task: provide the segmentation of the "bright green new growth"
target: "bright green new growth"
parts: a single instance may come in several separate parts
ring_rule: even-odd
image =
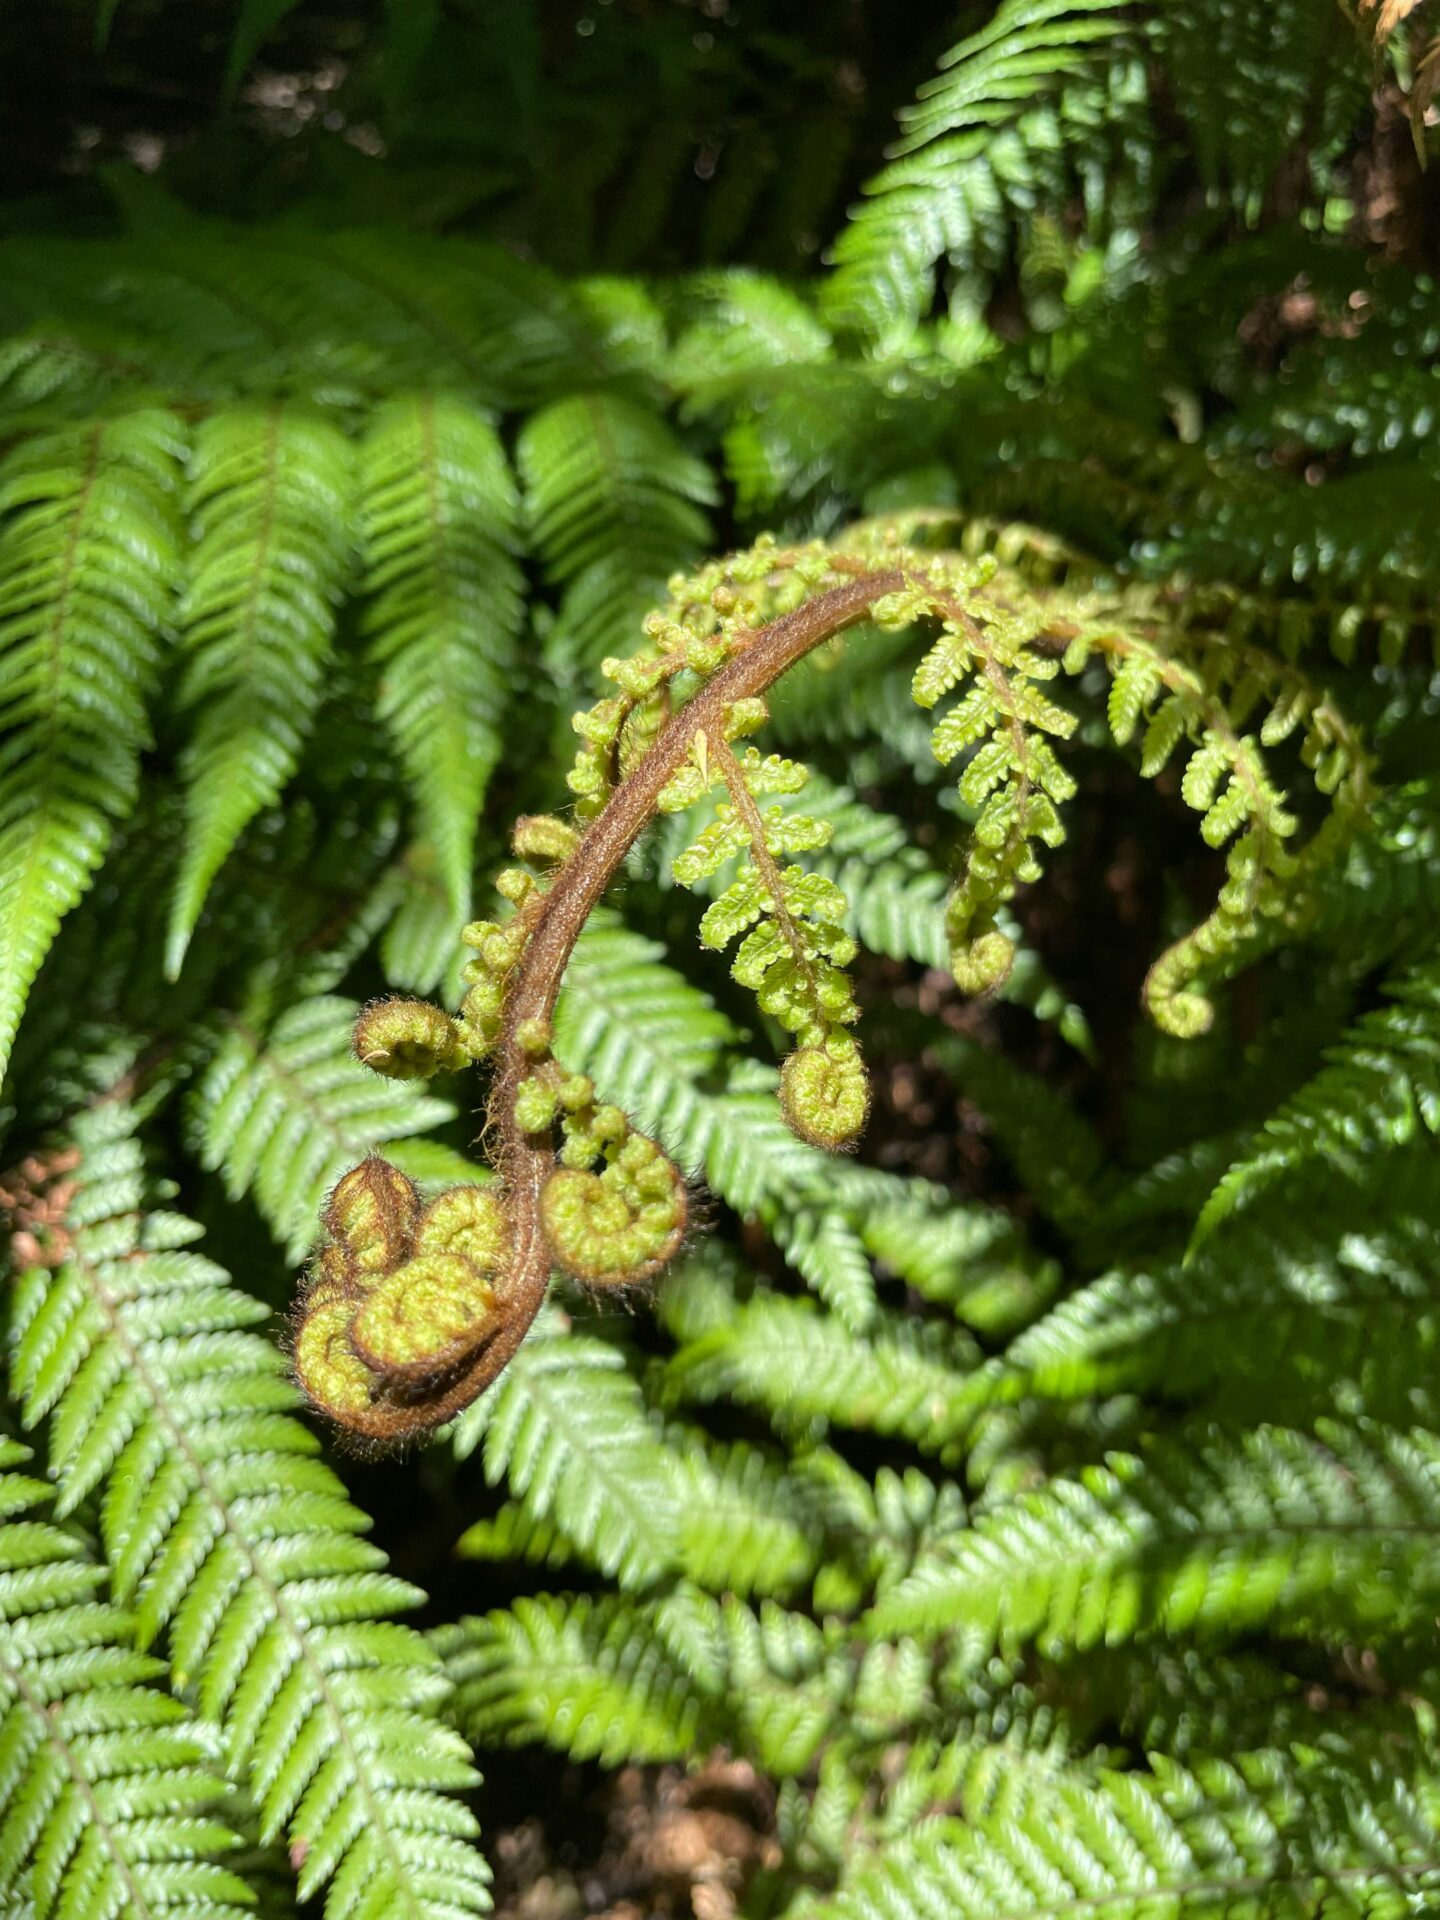
[[[788,756],[735,745],[767,724],[766,693],[796,661],[863,615],[873,635],[918,633],[924,652],[911,686],[917,704],[938,714],[931,740],[938,762],[961,762],[958,797],[970,816],[967,855],[944,918],[954,979],[969,994],[1003,985],[1016,949],[996,919],[1066,836],[1061,811],[1077,787],[1056,753],[1079,719],[1050,689],[1098,657],[1109,674],[1108,725],[1124,746],[1144,724],[1140,772],[1154,778],[1183,753],[1182,799],[1200,815],[1204,843],[1226,851],[1226,875],[1215,910],[1154,962],[1144,992],[1156,1024],[1180,1038],[1205,1032],[1213,1016],[1197,977],[1220,975],[1271,922],[1307,912],[1306,886],[1362,818],[1368,795],[1366,757],[1334,708],[1294,670],[1166,617],[1159,599],[1032,590],[995,560],[905,544],[896,525],[863,526],[848,545],[782,548],[770,539],[670,583],[670,600],[645,622],[645,648],[602,669],[617,691],[573,719],[582,744],[568,778],[583,836],[553,818],[527,817],[516,838],[535,866],[506,868],[495,882],[512,915],[466,927],[468,991],[457,1019],[415,1000],[376,1003],[356,1022],[356,1057],[384,1075],[405,1080],[498,1054],[489,1114],[502,1183],[472,1203],[494,1210],[495,1233],[432,1255],[405,1176],[374,1158],[344,1178],[325,1210],[328,1242],[303,1301],[296,1370],[314,1401],[342,1423],[379,1438],[398,1438],[455,1415],[498,1375],[538,1310],[552,1266],[591,1287],[616,1288],[654,1278],[679,1251],[689,1215],[683,1174],[661,1146],[554,1057],[552,1015],[567,959],[619,862],[655,816],[692,820],[669,868],[675,883],[713,892],[698,929],[705,948],[737,947],[731,975],[797,1043],[780,1072],[780,1110],[799,1139],[830,1150],[852,1144],[864,1123],[870,1092],[852,1027],[860,1013],[847,969],[859,952],[842,888],[794,859],[829,847],[832,823],[774,798],[802,799],[809,770]],[[1296,852],[1297,821],[1266,765],[1265,752],[1292,736],[1331,812]],[[354,1241],[352,1191],[401,1222]],[[464,1187],[436,1204],[465,1205]]]

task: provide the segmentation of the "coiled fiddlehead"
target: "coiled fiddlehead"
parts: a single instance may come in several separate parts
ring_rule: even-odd
[[[1029,589],[992,558],[908,548],[892,525],[874,524],[843,548],[758,546],[677,581],[634,658],[604,663],[615,691],[573,721],[582,743],[569,776],[574,819],[522,818],[512,844],[525,862],[497,876],[510,916],[466,928],[468,992],[457,1017],[415,1001],[378,1002],[359,1017],[355,1050],[375,1070],[403,1079],[477,1060],[494,1062],[487,1118],[498,1183],[450,1189],[424,1208],[411,1181],[376,1157],[344,1176],[324,1209],[325,1238],[300,1301],[295,1370],[313,1401],[345,1428],[384,1442],[407,1439],[449,1420],[493,1382],[526,1335],[556,1269],[591,1287],[620,1287],[653,1277],[679,1249],[688,1217],[686,1183],[663,1149],[554,1057],[552,1014],[576,938],[637,838],[658,814],[706,811],[693,840],[673,861],[676,880],[693,887],[737,866],[700,921],[701,941],[717,949],[739,940],[733,973],[797,1042],[781,1073],[781,1105],[792,1129],[819,1147],[845,1147],[864,1126],[869,1088],[853,1027],[858,1011],[846,967],[856,953],[840,889],[790,858],[826,844],[824,822],[765,801],[804,790],[806,768],[743,743],[766,722],[765,691],[805,655],[859,622],[929,632],[913,686],[919,705],[939,709],[933,746],[939,761],[961,760],[960,796],[974,814],[970,846],[946,916],[956,982],[973,994],[999,986],[1015,956],[995,916],[1065,835],[1060,811],[1076,790],[1056,751],[1077,723],[1049,688],[1099,658],[1108,671],[1110,729],[1121,744],[1141,732],[1141,771],[1151,777],[1184,750],[1182,789],[1210,846],[1227,848],[1226,879],[1214,911],[1151,966],[1144,997],[1156,1023],[1181,1036],[1205,1031],[1212,1011],[1196,979],[1233,961],[1264,919],[1304,913],[1304,882],[1362,817],[1368,793],[1366,758],[1339,713],[1289,665],[1169,616],[1161,594]],[[1331,813],[1300,853],[1291,848],[1298,825],[1266,768],[1263,751],[1292,735]]]

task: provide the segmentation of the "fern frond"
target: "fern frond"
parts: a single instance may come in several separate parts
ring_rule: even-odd
[[[185,1247],[198,1230],[176,1214],[146,1211],[146,1182],[129,1112],[116,1103],[97,1106],[74,1123],[80,1185],[64,1226],[64,1263],[22,1275],[16,1299],[12,1375],[29,1426],[48,1421],[49,1455],[62,1513],[98,1496],[102,1535],[116,1598],[133,1606],[141,1646],[166,1639],[174,1687],[192,1693],[202,1718],[222,1729],[227,1770],[247,1786],[261,1812],[265,1840],[287,1836],[303,1899],[327,1886],[326,1920],[453,1920],[488,1908],[485,1865],[468,1843],[474,1822],[449,1794],[475,1782],[465,1749],[434,1717],[445,1684],[423,1640],[388,1617],[421,1597],[384,1570],[384,1556],[362,1539],[368,1524],[316,1456],[316,1441],[294,1416],[299,1397],[273,1344],[252,1330],[267,1310],[231,1287],[222,1269]]]
[[[380,675],[379,712],[392,733],[458,925],[468,919],[476,827],[487,783],[503,747],[502,728],[523,608],[521,576],[513,558],[518,501],[500,440],[484,417],[455,398],[424,394],[392,401],[374,416],[361,451],[360,510],[370,656]]]
[[[1126,1455],[990,1512],[921,1566],[876,1606],[870,1625],[880,1634],[967,1631],[979,1646],[1035,1640],[1043,1650],[1081,1649],[1160,1632],[1231,1636],[1262,1626],[1326,1639],[1362,1626],[1373,1632],[1399,1628],[1422,1615],[1440,1580],[1440,1453],[1430,1436],[1325,1424],[1318,1439],[1276,1427],[1198,1445],[1164,1442],[1142,1458]]]
[[[1173,1920],[1214,1912],[1261,1915],[1313,1913],[1335,1906],[1369,1920],[1393,1913],[1397,1901],[1429,1903],[1440,1876],[1429,1808],[1434,1790],[1433,1771],[1413,1735],[1399,1761],[1370,1752],[1349,1767],[1315,1754],[1298,1762],[1273,1750],[1197,1762],[1189,1768],[1157,1759],[1152,1774],[1107,1772],[1094,1782],[1081,1778],[1036,1779],[1021,1801],[1005,1795],[994,1818],[972,1824],[943,1818],[893,1840],[879,1855],[859,1856],[836,1896],[810,1909],[825,1920],[997,1920],[1043,1920],[1077,1910],[1099,1914],[1143,1912]]]
[[[801,1432],[830,1424],[905,1436],[921,1449],[945,1457],[952,1454],[983,1400],[982,1383],[971,1375],[979,1356],[955,1330],[897,1319],[884,1321],[867,1336],[857,1335],[809,1301],[765,1292],[736,1307],[724,1322],[687,1343],[666,1367],[665,1388],[675,1398],[703,1403],[728,1396],[767,1412],[780,1431]]]
[[[945,55],[940,72],[901,115],[903,133],[890,164],[867,188],[868,200],[855,209],[832,254],[837,268],[824,290],[823,311],[833,323],[877,334],[900,333],[927,312],[935,263],[948,261],[964,271],[993,271],[1003,258],[1015,209],[1056,202],[1092,128],[1106,114],[1106,65],[1115,58],[1124,16],[1114,0],[1007,0],[989,24]]]
[[[543,1741],[578,1759],[597,1759],[606,1765],[679,1759],[695,1752],[700,1740],[706,1697],[657,1632],[657,1619],[675,1600],[646,1605],[622,1596],[562,1595],[521,1598],[510,1608],[439,1630],[433,1637],[455,1685],[453,1713],[474,1744],[524,1745]]]
[[[1440,963],[1426,961],[1387,985],[1391,1004],[1363,1016],[1342,1043],[1330,1052],[1326,1066],[1265,1124],[1252,1151],[1226,1173],[1203,1208],[1196,1230],[1197,1244],[1274,1183],[1319,1156],[1352,1178],[1365,1179],[1376,1154],[1440,1135]]]
[[[0,754],[0,1073],[4,1066],[32,982],[63,918],[86,891],[116,827],[136,803],[139,754],[150,738],[146,706],[156,679],[162,640],[171,630],[182,565],[179,494],[186,437],[177,419],[153,409],[25,441],[9,453],[0,469],[0,720],[6,738]]]
[[[740,1440],[721,1447],[698,1432],[673,1430],[670,1437],[678,1487],[680,1517],[679,1560],[686,1577],[709,1592],[787,1598],[815,1571],[820,1549],[814,1515],[797,1495],[796,1483],[763,1451]]]
[[[683,287],[688,320],[671,350],[669,376],[701,408],[723,395],[736,379],[760,369],[821,361],[831,346],[831,335],[797,291],[771,278],[744,268],[695,275]]]
[[[1206,185],[1227,194],[1253,222],[1277,168],[1295,143],[1304,141],[1311,174],[1321,177],[1363,104],[1366,85],[1363,62],[1356,60],[1349,22],[1308,6],[1305,0],[1281,0],[1260,12],[1239,0],[1210,0],[1209,5],[1183,4],[1156,10],[1156,47],[1173,79],[1175,102],[1186,122]]]
[[[640,618],[659,597],[670,574],[698,554],[709,530],[703,509],[717,497],[708,467],[687,451],[663,417],[631,400],[593,392],[557,402],[526,420],[517,449],[530,527],[549,580],[565,590],[550,647],[556,661],[591,671],[606,654],[630,647],[637,638]]]
[[[28,1451],[0,1435],[0,1900],[6,1912],[53,1920],[123,1914],[137,1920],[180,1913],[198,1920],[246,1920],[255,1897],[242,1878],[216,1861],[240,1843],[217,1809],[227,1790],[206,1739],[185,1708],[153,1684],[165,1673],[164,1662],[135,1649],[127,1615],[102,1597],[106,1571],[91,1560],[80,1537],[45,1516],[52,1495],[46,1484],[17,1470],[28,1458]]]
[[[422,1134],[454,1116],[452,1105],[417,1090],[416,1084],[386,1080],[366,1070],[354,1057],[350,1041],[359,1007],[346,999],[320,995],[287,1008],[267,1029],[261,1013],[233,1017],[188,1103],[189,1128],[203,1166],[220,1174],[233,1198],[250,1192],[290,1260],[300,1259],[313,1242],[319,1203],[343,1172],[379,1144]]]
[[[1440,1345],[1440,1265],[1436,1259],[1440,1198],[1430,1149],[1389,1156],[1359,1184],[1338,1180],[1330,1170],[1295,1193],[1283,1191],[1185,1262],[1107,1273],[1069,1296],[1014,1341],[1005,1356],[1028,1392],[1061,1399],[1163,1386],[1168,1395],[1200,1396],[1232,1417],[1308,1418],[1336,1409],[1406,1422],[1429,1414],[1431,1357]]]
[[[945,899],[952,881],[913,844],[901,820],[865,804],[849,790],[812,773],[802,793],[776,797],[783,817],[796,810],[824,823],[831,831],[827,845],[807,857],[807,870],[818,872],[838,886],[848,905],[841,924],[872,952],[948,969],[949,947],[945,932]],[[663,885],[669,878],[672,858],[712,815],[698,806],[683,818],[667,821],[657,841],[656,866]],[[696,883],[693,890],[703,897],[716,897],[731,876],[722,869]]]
[[[744,1123],[750,1113],[732,1097],[711,1091],[704,1083],[713,1078],[732,1027],[704,993],[659,960],[660,947],[623,928],[591,927],[579,941],[556,1012],[556,1046],[567,1067],[592,1075],[603,1094],[625,1108],[684,1168],[706,1163],[716,1193],[749,1209],[766,1196],[773,1200],[773,1229],[789,1263],[853,1329],[864,1326],[874,1302],[873,1280],[863,1244],[845,1212],[821,1199],[831,1188],[826,1158],[794,1139],[772,1101],[768,1110],[756,1106],[752,1121],[761,1138],[747,1138]],[[743,1183],[726,1177],[729,1166],[744,1170]],[[773,1127],[779,1159],[765,1151]],[[712,1154],[722,1160],[719,1174],[707,1165]]]
[[[177,973],[212,880],[250,820],[277,798],[292,774],[325,689],[325,674],[352,537],[352,451],[343,436],[322,418],[278,403],[266,410],[244,407],[212,414],[197,431],[190,497],[196,544],[183,613],[187,662],[180,698],[197,719],[182,761],[188,791],[186,840],[167,937],[167,968]]]
[[[463,1458],[482,1446],[486,1476],[494,1484],[504,1477],[532,1520],[553,1518],[562,1533],[588,1561],[628,1586],[644,1588],[677,1563],[678,1504],[668,1461],[621,1352],[604,1341],[572,1331],[562,1315],[544,1315],[496,1386],[462,1416],[455,1429],[455,1450]]]
[[[1020,1177],[1061,1230],[1070,1235],[1084,1231],[1115,1180],[1094,1130],[1069,1100],[1039,1076],[1020,1067],[1006,1057],[959,1036],[946,1035],[939,1044],[938,1055],[960,1089],[980,1106]]]

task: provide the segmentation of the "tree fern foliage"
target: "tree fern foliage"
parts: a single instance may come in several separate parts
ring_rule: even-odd
[[[1433,1625],[1440,1572],[1440,797],[1435,685],[1434,233],[1414,144],[1433,145],[1429,11],[1218,1],[990,0],[884,25],[852,85],[849,8],[814,26],[676,7],[548,35],[526,9],[378,9],[334,94],[350,144],[311,115],[245,180],[234,163],[271,111],[242,75],[332,32],[309,7],[236,10],[232,119],[171,147],[154,176],[84,175],[0,218],[0,1187],[9,1251],[0,1293],[0,1912],[19,1920],[324,1912],[328,1920],[460,1920],[489,1906],[487,1774],[529,1782],[554,1840],[576,1779],[737,1756],[764,1784],[765,1865],[735,1896],[754,1919],[1428,1912],[1440,1896],[1440,1774]],[[569,1265],[495,1382],[435,1437],[381,1466],[306,1408],[306,1328],[376,1250],[340,1211],[353,1168],[422,1299],[448,1194],[490,1222],[524,1157],[481,1107],[464,1049],[380,1060],[362,1038],[410,991],[479,1009],[585,827],[710,681],[719,654],[902,555],[906,581],[698,740],[568,953],[552,1021],[527,1035],[580,1164],[587,1124],[645,1137],[664,1173],[665,1272]],[[869,1060],[853,1153],[796,1135],[790,1046],[819,980],[841,1046],[858,1011]],[[742,992],[717,935],[751,910],[806,963]],[[139,60],[160,9],[120,7],[96,23]]]
[[[165,1664],[136,1647],[132,1621],[105,1596],[106,1575],[81,1536],[54,1522],[47,1482],[21,1470],[28,1450],[7,1439],[0,1446],[0,1575],[6,1641],[0,1671],[3,1686],[6,1820],[0,1830],[0,1884],[14,1910],[46,1915],[91,1912],[189,1912],[233,1920],[253,1911],[253,1893],[222,1861],[240,1842],[222,1812],[226,1788],[203,1732],[184,1707],[157,1684]]]
[[[327,1887],[327,1913],[443,1915],[486,1909],[486,1879],[464,1810],[442,1796],[475,1778],[465,1747],[435,1716],[445,1683],[424,1640],[392,1619],[419,1596],[393,1575],[294,1412],[295,1395],[274,1345],[254,1330],[267,1310],[230,1286],[224,1270],[191,1249],[199,1230],[181,1215],[147,1209],[146,1174],[128,1109],[111,1101],[85,1115],[72,1136],[84,1172],[66,1220],[63,1260],[17,1281],[11,1378],[25,1424],[43,1425],[59,1515],[94,1505],[112,1593],[133,1611],[128,1637],[141,1652],[162,1645],[165,1658],[141,1663],[162,1672],[209,1732],[217,1765],[254,1800],[264,1840],[284,1839],[299,1873],[299,1896]],[[166,1806],[164,1779],[154,1788],[157,1808]]]

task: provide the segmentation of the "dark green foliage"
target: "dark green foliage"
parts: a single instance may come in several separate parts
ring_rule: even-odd
[[[360,25],[334,110],[392,148],[373,163],[311,115],[286,146],[249,95],[256,56],[322,71],[335,24],[307,4],[235,7],[177,88],[174,7],[120,3],[84,20],[175,115],[159,177],[90,176],[72,155],[4,204],[0,307],[0,1199],[14,1242],[0,1303],[0,1909],[7,1920],[324,1911],[329,1920],[462,1920],[489,1902],[475,1773],[532,1748],[609,1767],[738,1754],[775,1784],[774,1863],[742,1896],[761,1917],[1424,1914],[1440,1902],[1440,1765],[1432,1638],[1440,1570],[1440,760],[1433,176],[1418,173],[1398,91],[1425,52],[1425,8],[1378,50],[1331,0],[1031,0],[795,19],[684,7],[560,9],[386,6]],[[946,788],[909,683],[932,635],[859,628],[778,684],[762,743],[813,765],[803,809],[833,831],[804,864],[844,889],[875,1084],[868,1137],[838,1159],[795,1138],[776,1100],[783,1035],[700,946],[671,865],[697,826],[659,822],[579,941],[555,1019],[555,1048],[693,1176],[689,1241],[650,1299],[559,1291],[497,1384],[420,1460],[340,1460],[353,1504],[287,1373],[285,1314],[327,1190],[373,1148],[430,1190],[487,1175],[472,1083],[382,1081],[350,1052],[356,1011],[392,990],[458,995],[461,939],[516,815],[564,808],[569,728],[677,571],[763,531],[796,542],[881,515],[1165,648],[1267,752],[1265,810],[1321,835],[1285,911],[1203,955],[1213,1029],[1180,1041],[1135,1013],[1146,964],[1213,900],[1226,807],[1154,675],[1082,668],[1049,728],[1076,793],[1049,878],[1001,912],[1017,964],[998,994],[966,999],[949,976],[945,897],[985,787]],[[423,1598],[385,1556],[445,1593],[422,1633],[397,1618]],[[963,687],[932,716],[966,741]]]

